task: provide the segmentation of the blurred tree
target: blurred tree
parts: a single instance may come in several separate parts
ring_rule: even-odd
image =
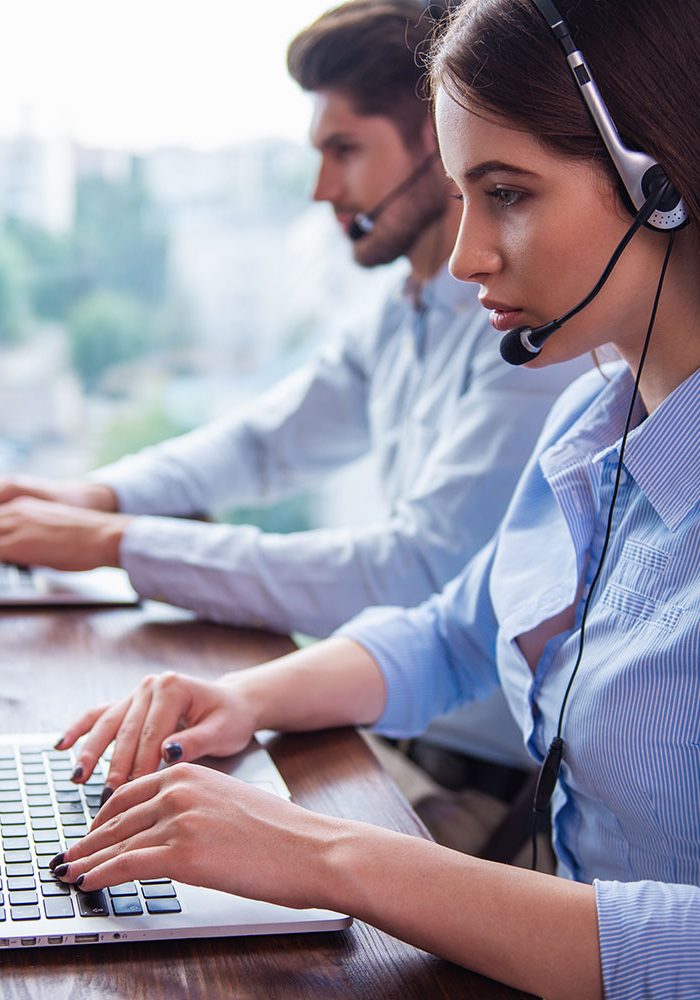
[[[98,447],[93,457],[92,465],[99,466],[113,462],[124,455],[133,453],[148,446],[185,432],[191,428],[177,422],[169,413],[160,401],[150,400],[127,415],[123,415],[114,419],[101,435]]]
[[[0,234],[0,344],[8,344],[20,340],[27,330],[31,319],[31,305],[29,296],[26,259],[20,244],[6,231]]]
[[[86,389],[90,391],[95,389],[106,369],[112,365],[129,361],[149,351],[152,346],[152,334],[149,314],[142,304],[128,296],[109,291],[96,291],[80,300],[70,313],[68,319],[68,333],[73,363]]]

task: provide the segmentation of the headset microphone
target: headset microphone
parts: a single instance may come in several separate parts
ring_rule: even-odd
[[[439,155],[438,151],[434,151],[425,158],[401,183],[397,185],[368,213],[361,212],[356,214],[348,230],[349,240],[356,241],[371,233],[374,229],[376,219],[380,216],[389,205],[413,187],[430,168]]]
[[[575,306],[560,317],[541,326],[533,328],[524,326],[510,331],[502,338],[500,345],[501,356],[508,363],[515,366],[521,365],[533,360],[539,353],[547,339],[557,330],[586,307],[595,299],[606,283],[623,252],[637,231],[648,221],[667,194],[671,182],[667,181],[648,197],[629,228],[619,243],[595,286],[588,295]]]

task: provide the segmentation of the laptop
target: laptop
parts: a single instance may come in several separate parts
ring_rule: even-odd
[[[190,886],[165,877],[121,884],[98,892],[82,893],[54,878],[48,866],[52,857],[83,837],[97,811],[106,771],[104,759],[85,785],[75,786],[69,779],[74,766],[74,752],[53,750],[57,736],[38,734],[0,735],[0,832],[3,844],[0,868],[0,948],[101,944],[152,940],[329,931],[347,928],[353,920],[346,915],[318,909],[299,910],[235,896],[214,890]],[[290,793],[267,751],[255,739],[243,753],[224,759],[207,758],[201,762],[289,800]]]
[[[46,568],[34,567],[29,568],[0,562],[0,607],[115,606],[132,606],[139,603],[139,596],[131,586],[128,576],[122,569],[107,567],[81,572],[60,572]]]

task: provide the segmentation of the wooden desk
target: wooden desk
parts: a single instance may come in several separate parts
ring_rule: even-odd
[[[315,1000],[412,1000],[511,1000],[525,996],[411,947],[358,921],[346,932],[311,935],[222,939],[6,951],[2,955],[2,998],[81,998],[146,998],[150,1000],[209,1000],[213,998]],[[228,669],[247,666],[289,651],[292,643],[281,637],[194,622],[188,614],[151,603],[140,610],[0,612],[0,729],[5,732],[57,731],[84,709],[124,695],[145,673],[170,668],[213,679]],[[276,737],[269,748],[297,803],[331,814],[358,818],[409,834],[428,836],[424,827],[358,735],[352,729]]]

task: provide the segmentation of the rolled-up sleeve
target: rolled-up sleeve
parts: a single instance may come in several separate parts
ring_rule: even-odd
[[[365,648],[377,662],[385,679],[387,695],[384,712],[373,728],[384,735],[395,737],[413,736],[423,732],[432,718],[468,701],[486,697],[499,685],[496,664],[496,639],[497,627],[489,592],[490,570],[496,545],[496,539],[475,556],[462,573],[447,585],[441,593],[412,610],[391,607],[369,608],[335,633],[352,639]]]
[[[606,1000],[696,1000],[700,995],[700,887],[645,881],[627,883],[595,880],[595,886],[603,978]]]

